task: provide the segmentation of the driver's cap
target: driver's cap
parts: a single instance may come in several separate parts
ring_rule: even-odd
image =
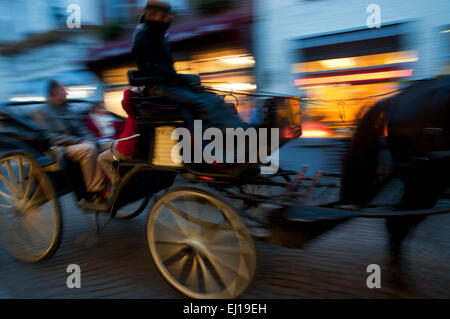
[[[171,5],[168,3],[162,1],[152,0],[148,0],[144,9],[145,11],[149,10],[162,11],[166,13],[171,13]]]

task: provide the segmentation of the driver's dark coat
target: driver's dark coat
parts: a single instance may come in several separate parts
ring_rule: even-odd
[[[138,70],[146,75],[158,77],[161,80],[173,81],[177,79],[177,74],[173,66],[170,48],[165,36],[165,31],[160,28],[157,24],[147,22],[138,25],[133,35],[132,55],[138,67]]]
[[[132,52],[139,71],[150,77],[154,76],[156,80],[149,83],[154,85],[152,94],[169,97],[171,101],[179,105],[183,105],[182,109],[186,109],[191,119],[187,121],[192,124],[192,118],[201,119],[205,121],[205,125],[221,128],[221,129],[237,127],[245,128],[249,127],[225,105],[223,97],[215,94],[204,92],[198,92],[194,82],[199,84],[200,80],[198,76],[189,76],[182,74],[177,74],[174,68],[170,50],[165,34],[168,24],[148,21],[138,25],[133,36],[133,41]]]

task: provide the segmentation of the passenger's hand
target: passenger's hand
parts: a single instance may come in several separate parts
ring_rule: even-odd
[[[131,90],[134,94],[139,94],[141,93],[141,89],[138,87],[132,87]]]

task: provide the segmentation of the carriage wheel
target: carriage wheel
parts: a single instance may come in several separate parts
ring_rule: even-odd
[[[62,224],[58,199],[49,178],[36,161],[26,154],[22,153],[3,155],[0,159],[0,241],[3,247],[14,257],[24,262],[35,262],[51,256],[56,250],[60,241],[60,235]]]
[[[149,215],[147,230],[147,238],[150,251],[157,267],[166,281],[180,292],[191,298],[234,298],[241,294],[249,285],[253,278],[256,266],[256,255],[254,245],[250,234],[235,210],[224,202],[219,194],[188,186],[174,188],[159,199],[153,207]]]
[[[141,214],[147,205],[150,199],[150,197],[146,197],[126,205],[118,209],[116,212],[115,218],[122,219],[130,219],[135,217]]]

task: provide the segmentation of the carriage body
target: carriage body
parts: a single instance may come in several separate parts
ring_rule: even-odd
[[[172,149],[179,142],[172,137],[173,131],[178,128],[188,128],[191,132],[191,136],[195,135],[190,124],[186,119],[184,113],[180,111],[180,107],[172,104],[165,98],[157,97],[135,97],[136,108],[139,138],[139,150],[138,159],[146,161],[151,166],[158,170],[174,169],[182,172],[191,172],[195,174],[204,174],[221,175],[220,170],[223,165],[190,165],[192,161],[188,162],[180,161],[174,161]],[[266,121],[268,128],[278,128],[280,140],[279,145],[280,147],[290,140],[301,136],[301,114],[300,99],[292,97],[273,96],[254,106],[261,115],[262,121]],[[235,177],[241,173],[240,165],[228,165],[224,171],[223,176]],[[199,170],[205,169],[205,171],[196,171]]]
[[[171,138],[171,132],[174,128],[186,126],[185,120],[173,105],[162,105],[147,97],[144,102],[137,106],[140,139],[138,148],[140,152],[137,158],[129,161],[121,161],[117,163],[122,179],[115,191],[111,204],[105,212],[111,217],[130,218],[136,216],[144,210],[151,195],[165,189],[163,193],[155,197],[155,203],[149,215],[149,226],[158,222],[150,216],[161,216],[161,203],[175,194],[197,197],[196,203],[204,201],[212,203],[215,208],[220,207],[218,214],[223,217],[222,226],[235,240],[237,254],[247,260],[246,264],[236,265],[241,273],[248,272],[248,278],[244,281],[238,276],[231,282],[222,282],[227,288],[206,296],[227,297],[237,296],[247,287],[254,273],[255,255],[251,236],[234,205],[226,204],[222,187],[234,187],[262,181],[258,168],[259,164],[248,167],[240,165],[226,165],[222,167],[203,163],[199,165],[183,163],[174,163],[170,155],[174,142]],[[0,173],[1,181],[0,198],[17,202],[1,206],[2,242],[10,253],[18,259],[29,262],[35,262],[53,255],[59,245],[62,228],[61,211],[58,198],[73,191],[78,200],[86,195],[80,167],[64,158],[59,158],[52,150],[49,141],[45,140],[42,130],[30,120],[30,115],[43,103],[11,103],[0,110],[0,134],[2,138],[0,145]],[[271,126],[280,127],[282,143],[301,134],[299,100],[291,101],[282,97],[268,98],[262,109]],[[31,209],[45,217],[45,222],[35,229],[38,233],[29,238],[12,241],[22,230],[17,227],[10,227],[3,217],[23,219],[36,214],[26,214]],[[184,187],[170,187],[178,174],[183,176],[190,184]],[[119,209],[137,201],[139,205],[130,212],[120,215]],[[149,246],[154,247],[155,242],[149,238],[160,232],[156,229],[148,230]],[[210,183],[211,187],[204,189],[198,187],[199,183]],[[158,248],[151,251],[157,261]],[[188,295],[201,297],[204,293],[193,295],[188,291],[184,291]],[[211,226],[215,222],[209,221],[200,224]],[[30,251],[30,244],[40,243]],[[28,227],[32,221],[26,221]],[[235,286],[231,291],[229,285]],[[156,187],[155,179],[159,181]]]
[[[137,156],[133,160],[117,162],[120,175],[125,176],[134,167],[140,167],[135,171],[169,171],[182,175],[189,180],[207,182],[211,180],[217,182],[234,183],[241,174],[248,175],[254,175],[259,164],[250,167],[237,164],[227,165],[203,164],[199,165],[181,162],[175,162],[172,157],[172,150],[177,142],[172,137],[173,129],[187,127],[185,117],[178,107],[168,102],[166,98],[156,97],[140,97],[136,102],[136,108],[139,139]],[[0,152],[5,153],[13,151],[28,153],[50,176],[59,197],[73,191],[78,199],[84,198],[87,194],[83,186],[80,167],[66,158],[61,153],[53,152],[51,142],[45,139],[42,129],[31,120],[31,114],[42,106],[44,102],[14,102],[4,104],[0,110],[0,134],[3,138],[0,142]],[[259,111],[267,121],[269,127],[280,128],[280,147],[288,141],[301,135],[301,115],[299,98],[274,96],[266,99]],[[68,103],[77,103],[81,107],[74,108],[78,116],[86,115],[90,109],[89,102],[81,100],[73,100]],[[211,179],[199,179],[198,176],[211,176]],[[251,173],[246,173],[247,168]]]

